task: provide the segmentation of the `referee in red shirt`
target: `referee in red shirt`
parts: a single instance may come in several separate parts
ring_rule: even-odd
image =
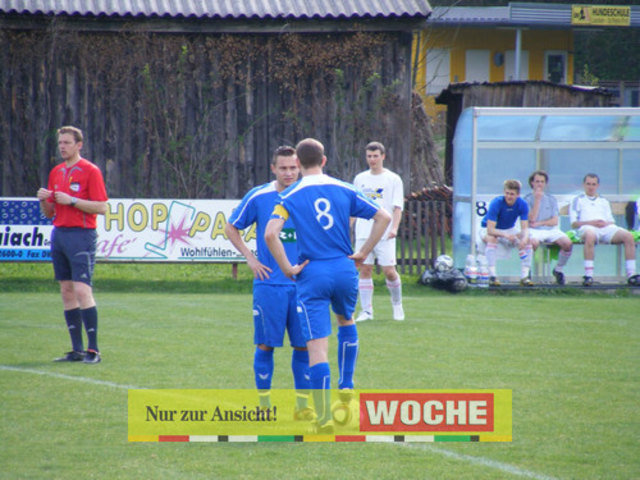
[[[72,350],[54,361],[65,362],[81,361],[91,364],[99,363],[101,359],[97,342],[98,318],[96,305],[92,290],[92,277],[95,260],[97,238],[96,229],[96,215],[106,213],[108,199],[102,174],[98,167],[80,156],[80,151],[83,145],[83,135],[80,129],[70,126],[64,126],[57,131],[59,152],[64,161],[51,170],[47,188],[40,188],[37,193],[41,209],[47,218],[54,218],[53,223],[54,227],[51,238],[51,255],[55,277],[60,283],[65,318],[71,339]],[[88,347],[85,352],[83,345],[82,324],[84,324],[87,335]]]

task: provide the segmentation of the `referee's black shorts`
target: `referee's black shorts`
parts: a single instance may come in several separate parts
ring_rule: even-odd
[[[59,281],[64,281],[71,280],[85,283],[91,286],[96,253],[97,233],[95,229],[54,227],[51,237],[51,255],[54,271],[55,279]]]

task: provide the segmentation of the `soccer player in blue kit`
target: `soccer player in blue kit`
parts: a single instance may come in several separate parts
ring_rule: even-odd
[[[520,198],[521,185],[519,181],[514,179],[504,180],[504,195],[495,198],[490,202],[488,211],[481,222],[481,227],[478,232],[478,243],[480,252],[485,251],[489,272],[491,286],[501,286],[496,276],[496,263],[499,246],[509,249],[517,246],[521,263],[521,276],[520,285],[529,287],[533,285],[529,277],[532,255],[532,246],[528,232],[528,222],[529,208],[527,202]],[[515,224],[520,217],[520,230]]]
[[[317,416],[316,433],[333,433],[330,403],[330,369],[328,361],[328,338],[332,332],[329,304],[336,315],[338,326],[338,365],[340,373],[338,387],[346,394],[343,398],[348,398],[354,388],[353,379],[358,351],[358,334],[353,316],[358,296],[358,276],[356,265],[360,265],[379,241],[391,220],[390,214],[352,185],[323,174],[326,159],[323,145],[317,140],[309,138],[298,142],[296,153],[303,178],[282,192],[266,229],[265,238],[270,251],[285,275],[296,280],[302,330],[307,342],[312,390],[314,388],[314,403]],[[350,217],[373,219],[374,223],[369,237],[357,253],[352,252],[350,236]],[[280,236],[284,226],[291,218],[295,227],[298,244],[298,264],[291,265]]]
[[[225,228],[225,232],[232,243],[245,258],[254,275],[253,294],[254,340],[256,347],[253,367],[261,408],[271,407],[270,392],[274,367],[274,347],[282,347],[286,328],[293,349],[291,363],[296,391],[296,406],[294,412],[294,420],[311,420],[316,416],[308,404],[310,384],[307,347],[297,316],[297,300],[295,283],[284,275],[271,255],[264,241],[264,232],[280,192],[298,180],[299,170],[295,156],[295,149],[289,145],[276,148],[272,158],[271,167],[275,180],[251,189],[231,215]],[[286,254],[293,262],[297,259],[296,237],[292,222],[288,221],[284,226],[283,235]],[[257,258],[244,242],[239,231],[256,223]]]

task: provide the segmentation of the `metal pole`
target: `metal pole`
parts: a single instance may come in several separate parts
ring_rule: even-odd
[[[472,148],[471,195],[470,214],[471,212],[471,253],[475,258],[476,252],[476,222],[475,213],[476,195],[477,187],[476,189],[477,175],[477,110],[474,106],[472,110]]]
[[[514,80],[519,81],[520,79],[521,52],[522,46],[522,29],[517,27],[516,32],[515,57],[515,65]]]

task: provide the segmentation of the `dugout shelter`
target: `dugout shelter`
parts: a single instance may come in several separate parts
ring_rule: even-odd
[[[624,204],[640,198],[640,108],[510,108],[474,107],[464,110],[457,123],[454,139],[453,166],[454,191],[453,204],[453,253],[455,266],[463,269],[468,253],[476,254],[477,231],[491,199],[502,194],[504,179],[519,179],[522,184],[522,198],[531,191],[527,179],[534,170],[541,169],[547,171],[550,179],[546,191],[557,198],[560,209],[560,228],[566,232],[571,229],[568,213],[569,201],[582,192],[583,175],[593,172],[600,176],[599,193],[611,202],[617,225],[626,227]],[[596,249],[595,276],[611,280],[621,280],[624,272],[624,256],[621,248],[599,245]],[[570,278],[583,276],[583,256],[582,245],[576,244],[564,273]],[[503,277],[519,278],[519,260],[516,250],[509,258],[498,261],[498,274]],[[534,277],[544,276],[546,258],[538,251],[533,268]]]

